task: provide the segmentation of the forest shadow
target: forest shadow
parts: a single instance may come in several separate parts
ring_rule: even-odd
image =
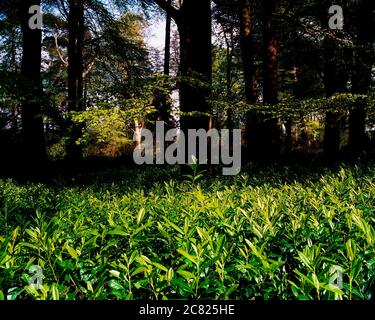
[[[107,186],[116,185],[125,190],[140,189],[148,190],[169,181],[193,183],[194,173],[188,165],[179,166],[157,165],[148,165],[138,166],[129,158],[89,158],[74,163],[63,161],[47,162],[35,170],[31,170],[20,163],[15,162],[0,165],[0,179],[11,179],[21,184],[34,183],[41,183],[54,189],[99,186],[103,188]],[[242,176],[247,177],[248,183],[254,186],[268,185],[272,187],[287,184],[298,183],[302,185],[320,180],[322,176],[328,174],[335,175],[344,167],[357,167],[362,175],[374,174],[375,162],[373,157],[369,155],[358,159],[343,157],[338,161],[329,161],[321,155],[296,154],[292,156],[280,158],[277,162],[255,162],[245,161],[238,176],[222,176],[222,166],[199,167],[194,175],[202,174],[199,180],[200,184],[207,186],[219,181],[224,185],[234,184]]]

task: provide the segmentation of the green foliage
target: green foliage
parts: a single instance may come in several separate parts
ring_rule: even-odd
[[[61,183],[58,188],[37,184],[20,185],[12,181],[0,180],[1,199],[0,218],[0,299],[173,299],[177,298],[214,299],[367,299],[374,294],[375,265],[374,172],[357,167],[309,174],[302,169],[294,170],[288,167],[271,171],[255,171],[235,177],[196,182],[168,180],[164,178],[173,172],[155,169],[130,170],[122,173],[128,180],[110,184],[98,182],[90,186],[76,187]],[[29,276],[28,271],[31,265],[39,265],[43,270],[43,287],[38,289],[28,285]],[[332,266],[343,270],[343,289],[337,288],[330,282]]]
[[[293,120],[294,123],[302,123],[309,116],[318,114],[323,116],[327,111],[347,113],[353,108],[360,106],[365,109],[368,114],[367,125],[373,125],[375,112],[374,93],[369,93],[368,95],[352,94],[337,94],[329,98],[315,98],[300,100],[302,99],[286,99],[275,105],[265,105],[261,103],[249,104],[239,98],[237,101],[228,102],[223,100],[217,100],[213,99],[210,101],[213,107],[224,110],[231,108],[240,116],[244,116],[249,111],[255,112],[263,116],[264,119],[268,119],[277,118],[283,121],[289,120]]]
[[[90,75],[90,86],[89,99],[91,104],[95,104],[98,102],[109,101],[115,98],[123,99],[135,96],[141,97],[142,82],[152,75],[150,65],[149,54],[144,39],[144,35],[146,22],[141,15],[129,12],[127,12],[116,20],[112,19],[103,24],[99,41],[99,50],[94,54],[95,64]]]
[[[193,154],[192,159],[192,163],[187,165],[190,169],[191,170],[191,174],[186,174],[183,176],[193,183],[195,183],[203,179],[205,174],[208,171],[206,170],[200,170],[200,166],[208,163],[205,160],[204,163],[198,163],[198,160]]]
[[[59,160],[63,160],[66,156],[66,152],[65,147],[66,143],[66,139],[61,139],[61,140],[53,144],[47,148],[47,155],[50,160],[54,161]]]
[[[110,103],[102,103],[97,107],[90,108],[81,112],[71,112],[71,118],[73,122],[83,125],[82,136],[76,143],[86,147],[88,156],[103,155],[112,157],[133,151],[133,135],[135,131],[135,123],[145,124],[149,122],[152,115],[156,112],[153,106],[151,97],[145,97],[136,99],[122,99],[114,101]]]
[[[78,143],[88,142],[92,140],[94,135],[95,140],[100,143],[110,142],[110,141],[114,140],[126,142],[132,141],[132,133],[135,127],[134,120],[142,119],[144,120],[148,118],[151,113],[152,115],[155,111],[150,101],[142,99],[131,99],[127,100],[116,101],[116,103],[101,104],[99,108],[91,108],[82,112],[72,112],[72,120],[77,123],[85,123],[86,125],[85,133]]]

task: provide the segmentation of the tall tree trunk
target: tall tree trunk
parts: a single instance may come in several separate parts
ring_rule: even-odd
[[[43,93],[41,77],[41,61],[42,39],[42,31],[39,29],[31,29],[29,26],[29,21],[32,15],[28,13],[30,7],[34,5],[40,6],[41,0],[24,0],[20,2],[20,12],[22,35],[23,39],[22,44],[23,52],[21,70],[22,83],[20,92],[24,93],[23,100],[21,107],[24,148],[25,159],[31,168],[39,167],[46,159],[45,141],[43,123],[41,103],[40,99]]]
[[[159,107],[159,120],[164,121],[166,125],[170,128],[174,126],[173,120],[171,118],[170,110],[171,106],[169,102],[169,96],[165,93],[158,89],[155,94],[155,105]],[[166,14],[165,40],[164,59],[164,74],[167,78],[170,74],[171,47],[171,26],[172,18],[170,12],[167,11]],[[171,6],[172,2],[171,0],[167,0],[167,6]]]
[[[16,28],[12,28],[11,31],[10,39],[11,53],[11,71],[15,74],[19,73],[18,72],[16,56],[17,54],[16,33]],[[14,136],[16,136],[18,129],[18,106],[19,105],[15,104],[12,106],[11,113],[11,123],[12,129]]]
[[[348,76],[345,69],[342,65],[342,61],[338,61],[336,55],[337,43],[333,40],[326,37],[324,41],[324,52],[325,58],[324,73],[324,77],[326,96],[328,98],[338,93],[343,93],[347,91],[347,86]],[[342,113],[336,110],[332,110],[326,113],[323,147],[325,156],[329,161],[337,159],[340,152],[340,135],[344,117]]]
[[[228,102],[232,101],[233,96],[233,92],[232,88],[233,84],[233,60],[235,47],[234,38],[234,28],[236,27],[232,23],[229,28],[229,35],[227,30],[223,30],[226,46],[226,98]],[[233,143],[232,134],[234,129],[233,116],[233,111],[231,107],[232,106],[228,106],[226,113],[226,122],[227,128],[230,132],[229,145],[229,149],[231,153],[233,150]],[[217,121],[216,128],[219,129],[220,121]],[[218,109],[217,114],[218,118],[220,113]]]
[[[330,111],[326,113],[325,120],[324,141],[323,143],[324,153],[329,160],[334,156],[338,154],[339,150],[339,145],[340,131],[338,125],[338,118],[334,112]],[[332,44],[332,40],[325,39],[324,44],[324,81],[325,85],[326,97],[328,98],[335,94],[336,90],[336,77],[334,55],[335,55],[334,48],[334,44]]]
[[[230,38],[229,40],[226,36],[226,47],[227,45],[226,52],[226,86],[227,96],[228,102],[232,100],[233,91],[232,93],[233,77],[232,73],[233,71],[233,63],[234,47],[234,43],[233,39],[234,35],[233,32],[234,32],[233,28],[231,28],[230,33]],[[234,128],[233,123],[233,111],[231,107],[228,107],[227,112],[227,126],[231,133],[232,132]]]
[[[68,21],[69,33],[68,56],[69,65],[68,66],[68,107],[69,111],[82,111],[84,103],[83,98],[83,50],[84,28],[84,9],[83,0],[69,0],[70,7]],[[82,148],[75,143],[81,137],[81,126],[72,123],[71,128],[70,137],[67,148],[67,152],[69,160],[79,160],[82,156]]]
[[[272,104],[278,104],[278,42],[276,36],[276,32],[273,25],[272,19],[272,15],[275,9],[276,4],[276,0],[265,0],[264,3],[263,31],[263,69],[264,74],[263,83],[263,99],[265,103]]]
[[[170,74],[170,69],[171,49],[171,26],[172,18],[170,12],[166,12],[166,19],[165,38],[165,43],[164,62],[164,75],[169,76]],[[168,6],[171,6],[172,2],[172,0],[167,0]]]
[[[179,72],[182,79],[179,83],[180,105],[181,116],[180,123],[181,130],[187,135],[189,129],[202,129],[209,130],[212,123],[210,113],[211,110],[208,99],[211,93],[212,71],[212,46],[211,42],[212,32],[211,0],[188,0],[180,1],[180,8],[177,9],[164,0],[152,0],[163,9],[170,14],[177,24],[180,40],[180,68]],[[191,161],[187,157],[188,155],[186,151],[186,161]]]
[[[373,0],[363,0],[358,7],[355,26],[357,34],[357,38],[355,44],[353,58],[352,83],[352,94],[367,94],[369,91],[371,83],[371,74],[374,61],[373,55],[371,49],[371,45],[375,38],[373,33],[374,27],[374,21],[368,13],[374,11],[370,9],[375,7]],[[349,121],[349,149],[355,157],[365,150],[367,137],[366,130],[366,110],[367,104],[365,100],[360,100],[356,106],[350,110]]]
[[[247,103],[252,104],[256,103],[258,99],[256,87],[256,71],[254,61],[253,34],[252,11],[251,0],[239,0],[239,7],[240,35],[241,43],[242,63],[243,67],[245,88],[245,94]],[[255,112],[248,112],[246,115],[246,128],[245,137],[247,148],[247,158],[252,158],[259,148],[258,144],[259,138],[257,133],[258,129],[258,122],[259,120]]]
[[[254,62],[253,34],[252,15],[252,9],[250,0],[240,0],[240,27],[241,43],[242,59],[244,75],[245,89],[246,98],[247,102],[251,103],[255,103],[257,101],[256,80],[256,72]]]
[[[179,18],[177,23],[180,36],[180,72],[183,79],[180,84],[180,108],[183,113],[199,112],[208,114],[211,110],[207,99],[210,95],[210,87],[212,76],[212,59],[211,36],[211,0],[184,0],[181,6]],[[209,130],[210,115],[194,115],[196,116],[183,115],[181,118],[181,130],[205,128],[203,129]]]
[[[276,8],[277,0],[263,0],[263,49],[263,103],[267,105],[276,105],[278,102],[278,42],[273,20],[273,15]],[[280,145],[281,143],[280,130],[277,119],[262,119],[260,125],[260,150],[259,148],[260,157],[271,161],[276,159],[280,154]]]
[[[366,112],[367,102],[363,99],[357,100],[357,105],[350,110],[349,119],[349,148],[352,155],[356,156],[365,150],[367,142],[366,125]],[[357,47],[353,59],[352,88],[352,94],[366,94],[369,92],[371,81],[371,76],[372,62],[369,58],[369,53],[363,48]]]

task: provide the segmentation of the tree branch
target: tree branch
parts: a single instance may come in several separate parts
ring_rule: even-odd
[[[87,70],[84,70],[82,77],[83,75],[83,79],[87,79],[86,78],[93,68],[95,64],[95,60],[94,60],[90,62],[86,69]]]
[[[68,67],[68,63],[64,58],[59,48],[58,41],[58,35],[54,35],[56,49],[59,57],[62,63],[67,67]]]
[[[179,10],[174,7],[175,6],[170,5],[167,1],[163,0],[153,0],[158,6],[169,14],[176,23],[179,18]]]

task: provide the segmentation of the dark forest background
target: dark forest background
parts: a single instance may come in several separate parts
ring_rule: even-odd
[[[0,6],[0,135],[2,170],[44,171],[47,162],[64,160],[74,166],[83,158],[105,158],[130,159],[134,145],[132,139],[134,131],[143,127],[152,128],[154,120],[163,120],[169,127],[194,128],[241,128],[243,132],[243,161],[274,162],[285,160],[320,159],[331,161],[364,158],[373,155],[374,141],[374,4],[372,0],[350,1],[306,1],[302,3],[288,0],[186,1],[23,1],[3,0]],[[146,45],[144,34],[148,21],[166,17],[165,52],[156,52]],[[28,29],[28,8],[34,4],[43,6],[43,30]],[[344,30],[329,29],[329,7],[334,4],[342,6],[344,14]]]

